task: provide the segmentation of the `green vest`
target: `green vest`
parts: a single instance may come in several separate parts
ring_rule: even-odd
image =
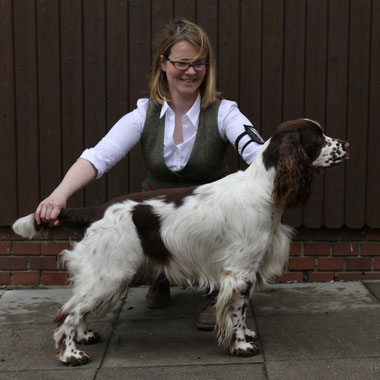
[[[220,135],[217,120],[220,101],[216,100],[205,109],[201,109],[199,119],[198,129],[193,148],[189,160],[184,168],[177,172],[172,172],[165,164],[163,155],[165,120],[165,116],[160,119],[161,105],[151,100],[148,106],[143,132],[141,139],[142,151],[148,172],[148,178],[142,183],[142,191],[156,190],[170,188],[193,186],[212,182],[221,178],[228,174],[228,170],[225,161],[225,155],[228,143],[223,140]]]

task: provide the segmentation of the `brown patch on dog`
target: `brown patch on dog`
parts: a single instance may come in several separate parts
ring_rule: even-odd
[[[67,313],[64,313],[60,311],[56,314],[56,316],[54,320],[54,325],[57,330],[60,326],[61,327],[68,315]]]
[[[259,339],[258,338],[257,336],[253,337],[248,335],[245,335],[245,338],[246,342],[250,343],[255,342]]]
[[[80,353],[80,358],[71,357],[64,363],[70,366],[77,366],[86,364],[89,360],[89,357],[87,353],[81,352]]]
[[[59,341],[58,341],[57,355],[62,356],[63,356],[66,349],[66,343],[65,345],[66,336],[64,333]]]
[[[238,349],[233,352],[234,355],[244,357],[248,357],[257,355],[260,351],[259,346],[256,344],[250,343],[252,346],[252,348],[246,349]]]
[[[180,207],[183,203],[186,197],[192,195],[196,187],[185,187],[183,188],[178,188],[136,193],[128,194],[114,199],[101,206],[85,208],[70,208],[62,209],[59,216],[60,226],[81,227],[86,228],[96,221],[102,219],[107,209],[114,204],[123,202],[129,200],[137,202],[141,202],[154,199],[160,199],[168,203],[174,203],[176,207]],[[39,228],[41,229],[45,226],[41,226]]]
[[[145,204],[137,204],[132,210],[132,220],[136,227],[143,249],[144,254],[160,264],[166,264],[169,262],[171,255],[162,241],[160,231],[160,218],[155,214],[152,206]]]

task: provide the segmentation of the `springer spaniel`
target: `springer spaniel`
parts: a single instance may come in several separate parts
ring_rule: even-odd
[[[216,330],[220,346],[235,355],[252,356],[259,352],[255,332],[247,328],[245,318],[247,305],[255,288],[266,284],[281,273],[287,260],[293,229],[280,223],[284,208],[303,205],[308,199],[312,180],[321,168],[328,168],[338,164],[348,157],[349,143],[325,136],[319,123],[306,119],[299,119],[281,124],[271,139],[264,144],[261,153],[245,171],[239,171],[213,183],[191,188],[181,188],[129,195],[100,207],[89,209],[63,209],[59,218],[63,224],[89,226],[83,239],[70,250],[63,251],[62,255],[72,276],[74,294],[56,315],[54,337],[59,360],[70,365],[84,365],[89,359],[88,353],[76,349],[75,342],[89,344],[97,341],[99,336],[86,327],[86,317],[90,314],[103,313],[115,304],[129,285],[148,274],[156,276],[162,273],[174,284],[191,286],[195,283],[202,290],[219,290],[216,306]],[[12,229],[21,236],[32,238],[40,227],[34,223],[34,214],[15,221]]]

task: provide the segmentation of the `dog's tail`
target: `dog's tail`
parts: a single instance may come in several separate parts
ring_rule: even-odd
[[[105,211],[105,207],[93,207],[91,208],[70,208],[62,209],[58,218],[59,222],[59,226],[75,227],[80,228],[86,228],[94,222],[102,218]],[[24,238],[32,239],[39,233],[46,229],[49,225],[49,223],[40,222],[42,224],[37,224],[34,217],[34,214],[30,214],[17,220],[12,227],[13,231]]]
[[[26,216],[19,219],[13,224],[12,228],[15,233],[25,238],[31,239],[43,228],[40,228],[37,224],[34,219],[34,214],[30,214]]]

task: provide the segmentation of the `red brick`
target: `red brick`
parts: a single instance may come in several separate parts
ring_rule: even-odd
[[[42,284],[47,285],[67,285],[68,278],[69,276],[67,272],[43,272],[42,275]]]
[[[365,275],[365,279],[368,280],[380,280],[380,272],[366,272]]]
[[[13,283],[16,285],[39,285],[40,283],[40,272],[38,271],[29,271],[27,272],[14,272],[13,275]]]
[[[0,272],[0,285],[7,285],[11,284],[11,276],[10,272]]]
[[[348,243],[334,243],[333,246],[333,255],[336,256],[357,256],[359,253],[359,247],[358,243],[350,243],[346,242]]]
[[[0,270],[19,270],[26,269],[27,267],[27,258],[25,257],[19,257],[7,256],[5,257],[0,257]]]
[[[309,272],[309,281],[312,282],[329,282],[334,280],[334,273],[330,272],[330,273]]]
[[[353,229],[343,228],[341,231],[341,241],[364,241],[366,238],[366,232],[365,230],[357,229]]]
[[[361,247],[361,251],[363,256],[369,256],[367,255],[374,256],[380,256],[380,243],[363,243]]]
[[[46,242],[42,244],[42,254],[47,255],[57,255],[62,251],[69,248],[69,243],[63,242]]]
[[[358,281],[362,280],[363,275],[362,272],[340,272],[342,273],[338,273],[337,278],[338,281]]]
[[[0,242],[0,255],[9,255],[11,252],[11,243],[9,242]]]
[[[376,270],[380,270],[380,258],[375,258],[374,261],[374,269]]]
[[[41,251],[41,247],[40,243],[32,242],[14,242],[13,245],[13,250],[14,254],[19,255],[39,255]]]
[[[319,243],[305,243],[305,255],[309,256],[311,255],[315,256],[324,255],[329,255],[330,253],[330,244],[328,243],[323,243],[317,242]]]
[[[18,239],[19,241],[20,237],[17,234],[16,235],[10,227],[0,227],[0,240],[9,240]]]
[[[369,258],[347,258],[346,261],[346,270],[370,270],[371,268],[371,259]]]
[[[301,272],[290,272],[292,273],[287,272],[285,273],[283,273],[282,276],[277,277],[276,281],[279,283],[300,282],[303,282],[303,273]]]
[[[57,269],[56,261],[56,257],[41,256],[39,257],[30,257],[29,261],[30,269],[39,269],[43,270],[45,269],[49,270],[53,269]]]
[[[343,269],[344,261],[342,258],[320,258],[318,264],[319,271],[320,270],[341,270]]]
[[[83,239],[84,231],[85,230],[77,228],[79,229],[70,228],[70,230],[66,229],[59,228],[55,229],[54,227],[54,235],[56,239],[61,240],[79,240]]]
[[[292,270],[314,270],[314,258],[290,258],[289,261],[289,269]]]
[[[302,243],[298,242],[292,242],[290,248],[290,256],[300,256],[302,251]]]

